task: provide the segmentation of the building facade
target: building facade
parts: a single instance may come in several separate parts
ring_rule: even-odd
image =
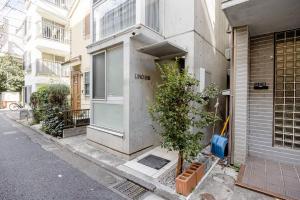
[[[226,88],[228,63],[225,57],[225,50],[228,44],[228,37],[226,31],[228,24],[226,19],[220,8],[221,2],[217,0],[188,0],[184,1],[164,0],[101,0],[92,2],[92,43],[86,48],[90,55],[91,77],[91,124],[87,129],[87,138],[89,143],[96,146],[113,152],[129,159],[146,150],[159,145],[159,139],[153,128],[152,122],[149,116],[147,106],[153,101],[156,85],[160,80],[160,75],[156,67],[156,63],[174,62],[177,57],[181,66],[187,68],[189,72],[199,79],[203,77],[200,81],[202,89],[208,82],[215,82],[222,89]],[[206,135],[205,141],[209,142],[210,136]]]
[[[63,63],[63,67],[71,69],[70,77],[71,99],[71,106],[73,110],[85,109],[89,109],[90,105],[90,66],[89,55],[86,48],[91,42],[92,35],[90,29],[91,29],[90,25],[91,19],[90,15],[91,9],[91,0],[75,0],[68,14],[71,38],[70,48],[70,53],[69,57],[67,61]]]
[[[232,117],[232,143],[233,161],[236,163],[245,163],[247,156],[257,156],[296,164],[300,164],[300,45],[300,16],[299,18],[300,6],[299,1],[295,0],[286,1],[276,0],[266,0],[262,1],[258,0],[226,0],[222,2],[222,8],[232,27],[232,58],[231,77],[232,107],[231,111]]]
[[[70,82],[69,76],[70,76],[68,68],[63,68],[61,65],[69,55],[70,49],[70,37],[69,33],[67,15],[71,5],[71,2],[67,0],[26,0],[25,4],[26,12],[26,19],[24,23],[25,30],[24,35],[25,47],[23,59],[24,60],[25,80],[24,97],[25,103],[29,103],[30,95],[31,93],[36,91],[39,87],[47,84],[56,83],[69,84]]]

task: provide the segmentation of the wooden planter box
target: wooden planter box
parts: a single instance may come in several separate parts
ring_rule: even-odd
[[[206,166],[205,163],[192,163],[190,167],[188,168],[191,170],[195,171],[196,176],[196,180],[198,184],[200,181],[203,177],[205,173]]]
[[[176,192],[185,196],[187,196],[192,192],[195,187],[197,183],[196,175],[195,171],[188,169],[187,169],[180,175],[176,178]]]

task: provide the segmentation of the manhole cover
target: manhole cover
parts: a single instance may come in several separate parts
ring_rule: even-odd
[[[114,186],[113,188],[120,192],[122,194],[126,196],[131,199],[136,200],[137,200],[144,195],[147,191],[148,190],[143,187],[138,185],[130,181],[126,180],[126,181],[120,183]]]
[[[147,166],[155,169],[158,170],[165,166],[166,165],[171,161],[154,155],[149,155],[147,156],[137,162]]]

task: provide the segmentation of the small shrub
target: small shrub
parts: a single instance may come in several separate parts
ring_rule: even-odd
[[[42,130],[47,134],[51,135],[55,137],[62,137],[64,124],[62,108],[60,107],[55,107],[49,106],[47,110],[47,114],[44,118],[44,120],[42,126]]]
[[[60,84],[52,84],[54,85],[43,86],[39,88],[37,92],[32,93],[31,98],[31,106],[33,110],[34,123],[40,123],[42,120],[42,128],[46,133],[56,137],[61,137],[63,130],[63,112],[69,108],[68,101],[68,96],[70,93],[68,86]]]
[[[49,97],[48,99],[50,104],[55,105],[62,106],[66,106],[67,104],[67,98],[70,93],[69,87],[65,85],[59,84],[52,84],[54,85],[50,85],[48,89],[49,91]]]

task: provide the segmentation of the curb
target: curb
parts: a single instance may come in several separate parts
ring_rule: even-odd
[[[176,200],[176,199],[180,200],[185,199],[179,195],[170,192],[161,188],[159,188],[155,185],[135,176],[118,169],[102,162],[83,153],[79,152],[69,145],[68,144],[64,145],[57,141],[60,139],[54,138],[55,137],[49,135],[38,129],[34,128],[15,119],[6,114],[6,116],[12,120],[23,126],[28,128],[35,132],[40,134],[41,135],[45,138],[53,142],[60,147],[69,151],[99,166],[111,173],[115,175],[133,182],[143,187],[157,195],[161,197],[165,198],[169,200]]]

